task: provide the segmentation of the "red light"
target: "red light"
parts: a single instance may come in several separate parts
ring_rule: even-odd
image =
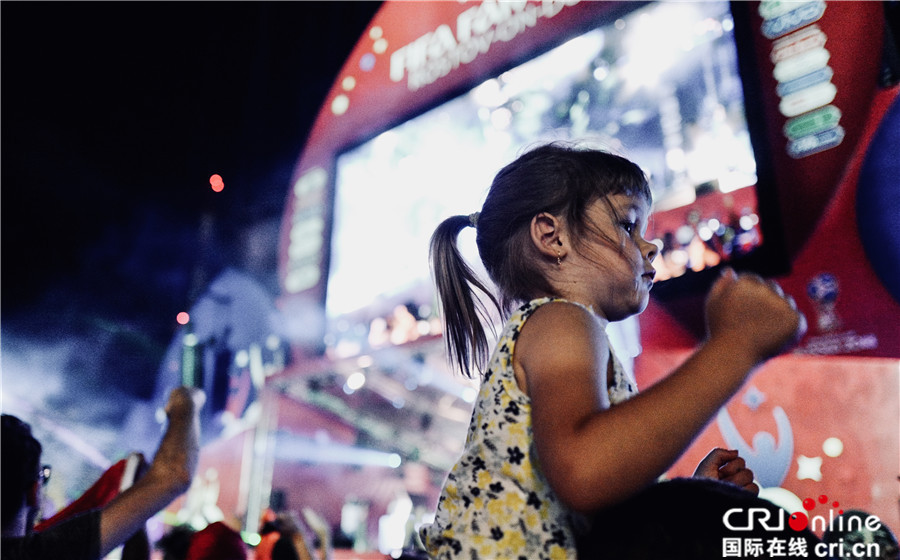
[[[190,321],[190,317],[188,313],[186,312],[179,312],[176,317],[176,321],[181,325],[185,325]]]
[[[211,187],[214,192],[221,192],[224,188],[224,183],[222,177],[218,174],[211,175],[209,180]]]

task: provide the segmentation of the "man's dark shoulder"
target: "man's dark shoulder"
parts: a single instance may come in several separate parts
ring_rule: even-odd
[[[30,534],[24,537],[3,537],[0,543],[0,557],[4,560],[57,560],[63,558],[71,560],[99,560],[100,530],[100,511],[96,510],[82,514],[57,524],[43,531]]]

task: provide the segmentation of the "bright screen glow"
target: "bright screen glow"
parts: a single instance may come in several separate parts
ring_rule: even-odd
[[[755,226],[755,192],[756,168],[745,120],[743,92],[738,72],[732,20],[727,2],[654,3],[584,34],[483,83],[468,92],[402,124],[339,156],[337,163],[334,224],[326,309],[329,319],[352,316],[357,323],[388,316],[396,306],[408,303],[429,308],[434,300],[427,257],[429,239],[437,224],[450,215],[477,212],[495,173],[528,146],[545,139],[583,140],[623,155],[639,163],[651,177],[656,213],[669,230],[650,232],[666,246],[666,259],[656,259],[663,268],[676,255],[681,270],[665,270],[661,277],[677,276],[692,265],[689,245],[700,243],[723,259],[729,258],[733,247],[723,247],[726,236],[733,240],[743,230],[726,233],[723,228],[744,214],[746,223]],[[461,239],[472,264],[480,266],[474,246],[474,231],[468,228]],[[690,207],[701,199],[715,201],[701,212]],[[758,243],[759,235],[743,238],[743,251]]]

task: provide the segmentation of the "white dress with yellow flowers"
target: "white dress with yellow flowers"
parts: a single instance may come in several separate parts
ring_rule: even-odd
[[[511,364],[515,343],[525,322],[538,307],[550,301],[563,301],[555,298],[540,298],[525,304],[512,315],[504,328],[484,377],[468,431],[466,445],[461,457],[449,474],[440,497],[434,523],[421,528],[420,535],[428,553],[435,559],[507,559],[576,559],[575,536],[585,520],[561,504],[540,470],[532,436],[531,401],[518,387]],[[614,378],[609,391],[610,402],[615,405],[637,394],[636,386],[613,355]]]

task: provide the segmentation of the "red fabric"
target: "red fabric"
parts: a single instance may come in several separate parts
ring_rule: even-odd
[[[215,522],[193,535],[185,560],[247,560],[247,550],[238,532],[221,522]]]
[[[122,459],[111,467],[81,496],[51,517],[43,521],[35,526],[35,531],[42,531],[66,519],[90,510],[103,507],[119,493],[123,476],[128,459]]]
[[[281,533],[277,531],[273,531],[262,536],[259,545],[257,545],[254,551],[254,560],[272,560],[272,550],[275,544],[281,536]]]

